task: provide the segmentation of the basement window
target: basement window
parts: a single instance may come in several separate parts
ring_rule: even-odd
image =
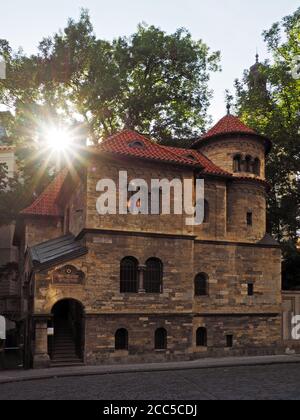
[[[226,338],[226,347],[228,348],[232,348],[233,346],[233,335],[227,335]]]

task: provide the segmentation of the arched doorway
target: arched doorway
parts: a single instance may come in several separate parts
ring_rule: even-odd
[[[52,311],[53,319],[52,324],[54,331],[50,345],[50,356],[53,363],[59,365],[82,363],[84,359],[85,316],[84,315],[84,307],[79,301],[72,299],[64,299],[59,301],[53,306]]]

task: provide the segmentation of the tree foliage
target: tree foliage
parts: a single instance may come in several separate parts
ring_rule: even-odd
[[[51,37],[46,37],[40,42],[37,53],[28,57],[22,50],[13,51],[7,40],[0,40],[0,53],[7,63],[7,80],[0,80],[0,104],[5,105],[11,112],[9,119],[6,114],[4,124],[9,134],[9,141],[17,147],[19,169],[22,173],[24,194],[30,203],[34,193],[41,191],[46,183],[50,168],[55,167],[56,163],[45,147],[45,133],[47,127],[63,125],[73,127],[79,123],[84,124],[90,140],[96,143],[105,137],[127,127],[147,134],[166,144],[172,138],[177,138],[179,143],[201,133],[209,120],[207,113],[211,95],[208,85],[210,72],[219,71],[219,53],[210,51],[203,41],[194,41],[187,30],[181,29],[170,35],[155,26],[139,25],[136,32],[131,37],[119,37],[111,42],[96,38],[88,12],[83,10],[78,21],[70,19],[66,27]],[[0,214],[4,214],[7,201],[0,200]],[[15,213],[21,207],[15,204]],[[9,199],[11,193],[4,195]],[[16,198],[16,204],[21,201]]]
[[[299,184],[300,164],[300,77],[296,76],[296,67],[297,60],[300,56],[300,8],[293,14],[286,17],[280,22],[274,24],[270,30],[263,32],[264,39],[272,56],[272,61],[255,66],[249,71],[245,72],[243,80],[236,82],[237,104],[237,111],[244,121],[257,130],[268,137],[273,141],[273,147],[267,163],[267,177],[271,186],[268,205],[270,231],[282,242],[290,241],[295,244],[297,237],[297,231],[300,227],[300,188]]]

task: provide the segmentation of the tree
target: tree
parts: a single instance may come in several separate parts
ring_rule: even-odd
[[[270,30],[264,32],[264,39],[273,58],[272,62],[258,63],[245,73],[243,80],[236,82],[236,107],[238,113],[246,123],[268,137],[273,140],[273,147],[267,163],[267,178],[271,186],[268,203],[268,215],[270,230],[281,243],[290,242],[295,245],[297,238],[297,232],[300,228],[300,187],[299,183],[300,163],[300,73],[297,77],[296,61],[300,56],[300,8],[293,15],[285,17],[281,22],[274,24]]]
[[[0,101],[17,111],[18,124],[14,128],[19,127],[22,135],[27,132],[32,138],[32,130],[37,131],[35,125],[47,116],[51,120],[63,115],[67,119],[78,118],[85,121],[90,130],[90,137],[96,142],[126,126],[148,134],[163,142],[173,137],[184,139],[198,135],[204,128],[209,119],[207,113],[211,95],[208,85],[210,71],[218,71],[219,53],[210,51],[206,44],[201,41],[194,41],[187,30],[179,29],[173,34],[169,35],[155,26],[139,25],[136,33],[129,37],[120,37],[112,42],[96,39],[88,13],[83,10],[79,22],[69,20],[67,27],[52,37],[43,39],[39,46],[38,54],[28,57],[21,52],[13,53],[6,40],[0,43],[0,50],[6,59],[8,79],[0,84]]]
[[[136,33],[129,37],[120,37],[111,42],[97,39],[87,11],[83,10],[77,22],[70,19],[65,29],[41,41],[37,53],[29,57],[21,50],[14,52],[6,40],[0,40],[0,53],[7,63],[7,80],[0,80],[0,104],[4,105],[11,111],[10,118],[5,119],[5,126],[9,135],[8,140],[16,146],[19,168],[22,173],[24,195],[30,202],[34,195],[42,190],[49,177],[49,170],[57,165],[54,155],[52,159],[45,145],[45,132],[49,126],[66,125],[72,128],[80,122],[85,125],[90,140],[96,143],[105,137],[127,127],[144,133],[166,144],[173,138],[177,138],[177,144],[187,145],[186,139],[191,139],[202,132],[209,119],[207,111],[212,93],[208,88],[208,84],[210,72],[219,71],[219,52],[211,52],[203,41],[194,41],[187,30],[179,29],[173,34],[169,35],[155,26],[139,25]],[[0,214],[3,210],[3,201],[0,205]],[[18,185],[18,193],[22,186]],[[12,206],[17,210],[18,206]]]

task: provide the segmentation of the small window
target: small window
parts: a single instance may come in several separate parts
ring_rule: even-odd
[[[253,224],[253,214],[252,212],[248,212],[247,215],[247,224],[248,226],[252,226]]]
[[[125,329],[118,329],[115,335],[115,350],[128,350],[128,331]]]
[[[207,347],[207,332],[206,328],[200,327],[202,328],[198,328],[196,335],[196,343],[197,347]]]
[[[208,294],[208,277],[205,273],[201,273],[197,275],[195,279],[195,296],[207,296]]]
[[[132,148],[143,149],[145,148],[145,144],[141,141],[139,140],[135,140],[137,141],[133,141],[129,143],[129,147]]]
[[[156,330],[155,335],[155,349],[158,350],[163,350],[167,349],[167,332],[164,328],[160,328]]]
[[[186,155],[187,158],[191,160],[196,161],[196,157],[194,155],[188,154],[190,155]]]
[[[248,289],[248,296],[254,296],[254,285],[253,283],[249,283],[247,287]]]
[[[123,293],[137,293],[138,291],[138,261],[133,257],[126,257],[121,261],[120,268],[120,292]]]
[[[226,338],[226,347],[228,348],[232,348],[233,346],[233,335],[227,335]]]

